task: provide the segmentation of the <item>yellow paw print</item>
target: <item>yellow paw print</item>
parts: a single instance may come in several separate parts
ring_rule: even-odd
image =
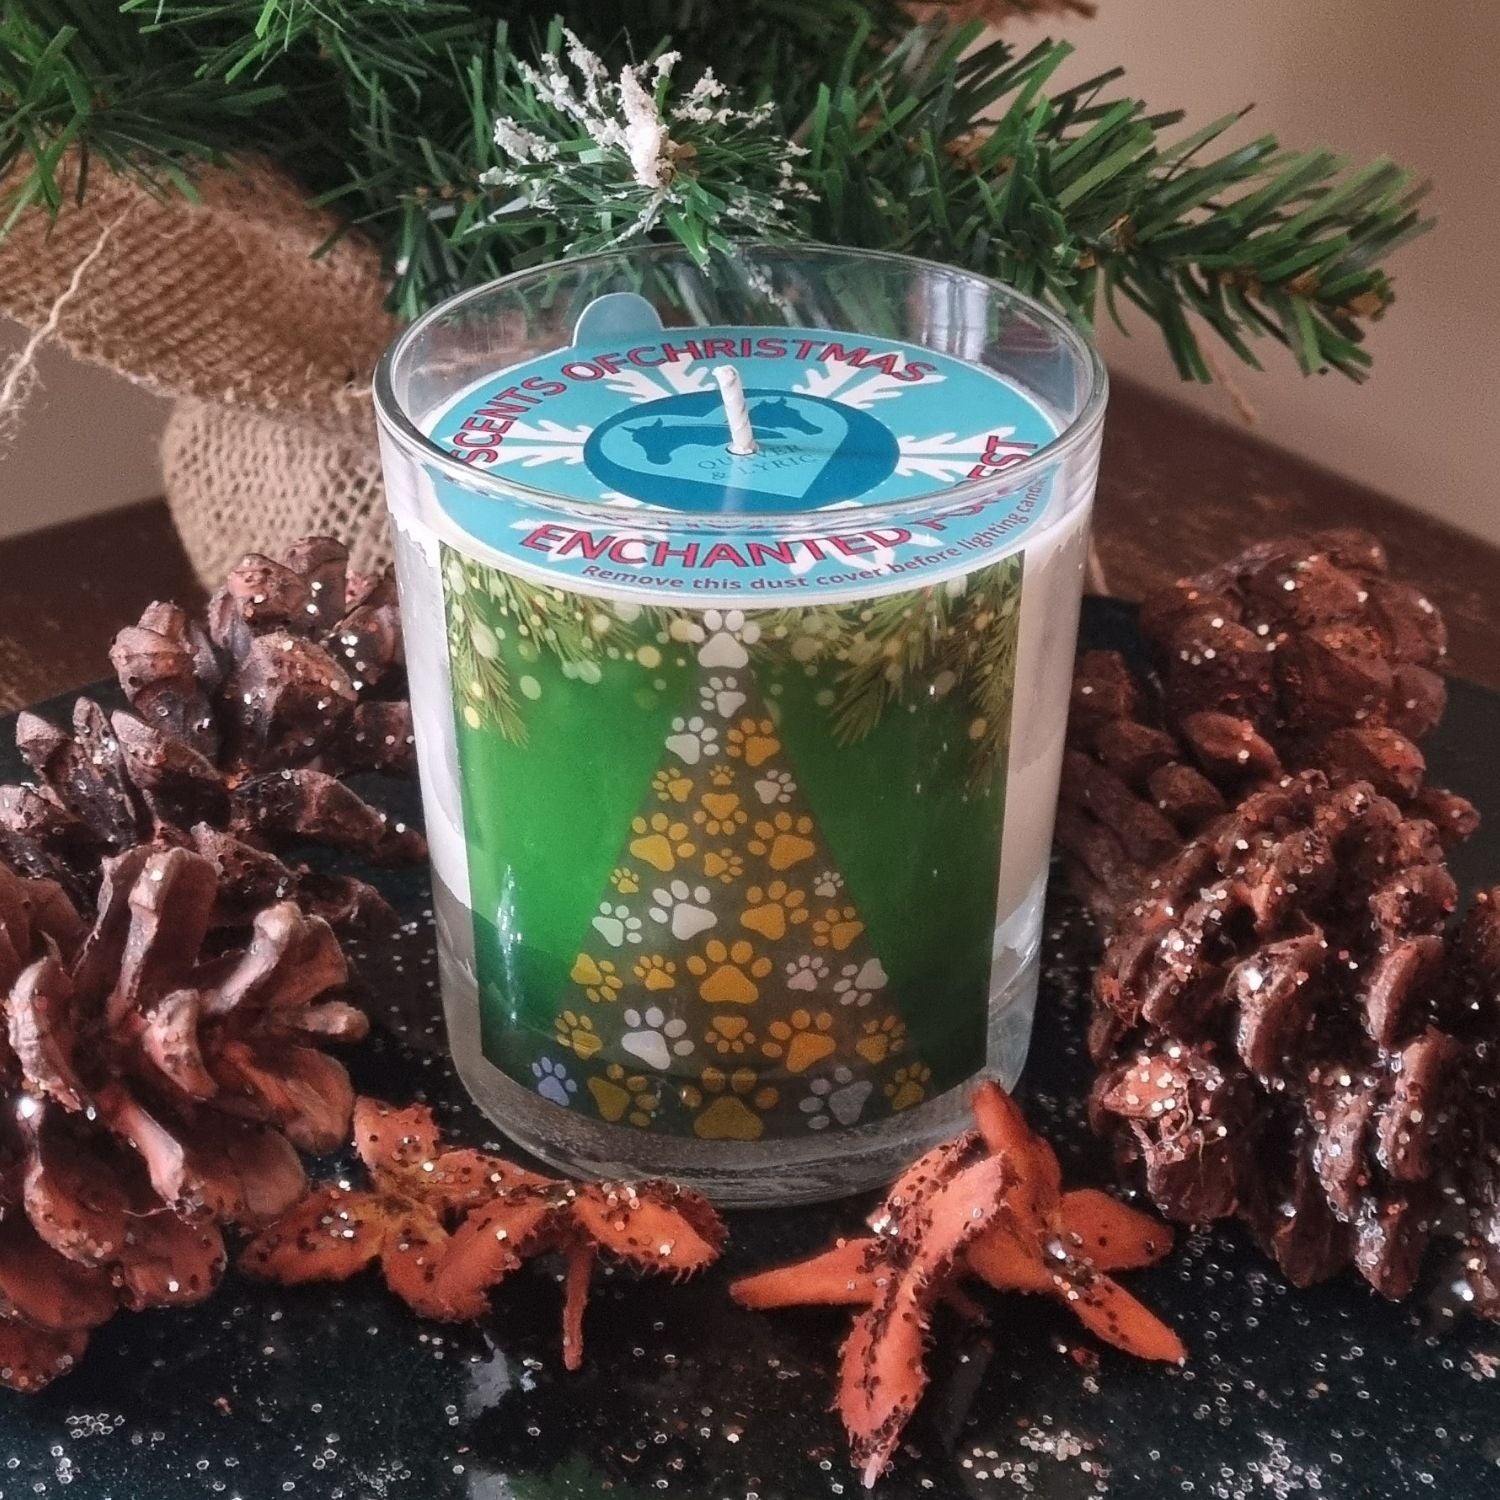
[[[805,892],[798,889],[789,889],[786,882],[778,879],[764,887],[752,885],[746,893],[747,907],[740,916],[740,924],[770,941],[776,941],[783,937],[790,926],[805,922],[808,917]]]
[[[739,1067],[727,1076],[722,1069],[710,1066],[701,1073],[701,1087],[688,1085],[680,1092],[683,1103],[690,1109],[700,1111],[693,1120],[693,1130],[701,1139],[751,1141],[759,1139],[765,1129],[760,1114],[775,1107],[780,1095],[775,1087],[759,1086],[758,1074],[750,1067]]]
[[[833,1015],[825,1011],[814,1014],[804,1009],[798,1009],[785,1019],[772,1022],[768,1028],[769,1038],[762,1046],[762,1051],[768,1058],[783,1059],[788,1073],[799,1074],[831,1055],[838,1045],[832,1035]]]
[[[743,1015],[733,1014],[721,1014],[715,1018],[704,1036],[705,1043],[721,1055],[741,1055],[754,1047],[756,1039]]]
[[[690,778],[676,770],[666,769],[657,772],[652,778],[651,785],[653,791],[659,800],[674,802],[680,804],[686,802],[693,789],[693,784]]]
[[[676,981],[676,965],[673,960],[657,955],[645,955],[634,963],[633,972],[637,980],[648,990],[657,991],[672,989]]]
[[[555,1021],[555,1036],[559,1045],[571,1051],[582,1060],[586,1060],[598,1053],[602,1046],[602,1040],[595,1031],[592,1018],[586,1014],[581,1014],[565,1009]]]
[[[588,999],[594,1003],[611,1002],[617,999],[623,988],[624,982],[612,960],[596,960],[580,951],[570,971],[570,979],[582,986]]]
[[[733,784],[734,778],[734,772],[732,768],[721,763],[713,769],[710,775],[710,780],[713,787],[719,789],[727,788]]]
[[[725,884],[729,884],[740,878],[744,872],[743,858],[729,846],[723,846],[716,850],[710,850],[705,853],[703,864],[704,874],[711,879],[717,879]]]
[[[660,872],[667,873],[675,868],[677,860],[690,857],[697,851],[690,839],[688,825],[674,820],[667,813],[654,813],[648,818],[639,815],[632,820],[631,829],[633,836],[628,846],[631,855],[644,861]]]
[[[743,758],[747,766],[755,769],[781,749],[773,721],[767,718],[758,719],[746,717],[729,729],[727,737],[727,752],[732,757]]]
[[[756,955],[751,942],[741,939],[728,944],[718,939],[710,939],[701,954],[688,957],[687,969],[699,979],[698,992],[704,1002],[712,1004],[751,1004],[758,1000],[760,991],[756,982],[771,972],[772,964],[769,958]]]
[[[700,807],[693,812],[693,820],[710,836],[732,836],[748,821],[748,815],[742,806],[738,795],[731,792],[707,792],[700,798]]]
[[[810,816],[795,816],[786,812],[778,812],[773,818],[757,821],[754,826],[754,837],[747,846],[753,854],[765,857],[772,871],[782,872],[812,857],[817,851],[809,836],[813,829],[813,822]]]
[[[931,1076],[930,1069],[920,1064],[913,1064],[895,1071],[890,1082],[885,1085],[884,1092],[892,1111],[904,1110],[920,1103],[925,1097]]]
[[[640,888],[638,873],[628,867],[617,867],[611,873],[610,882],[614,889],[622,894],[633,894],[638,892]]]
[[[854,906],[829,907],[813,924],[813,943],[819,947],[828,947],[840,952],[845,951],[865,929]]]
[[[594,1076],[586,1082],[601,1117],[608,1123],[617,1123],[623,1119],[640,1129],[650,1127],[661,1100],[646,1075],[628,1074],[620,1064],[611,1063],[603,1076]]]
[[[895,1016],[889,1015],[881,1019],[872,1019],[864,1023],[861,1037],[855,1044],[855,1052],[872,1065],[881,1063],[889,1056],[900,1052],[904,1049],[907,1029],[905,1023]]]

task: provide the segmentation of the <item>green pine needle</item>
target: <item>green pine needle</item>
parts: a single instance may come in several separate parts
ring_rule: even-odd
[[[1204,331],[1251,365],[1263,339],[1285,344],[1303,370],[1365,375],[1364,330],[1393,300],[1384,264],[1397,247],[1424,230],[1420,184],[1387,160],[1355,168],[1328,150],[1285,151],[1271,135],[1228,147],[1236,113],[1193,131],[1121,91],[1119,69],[1067,88],[1054,83],[1068,46],[981,44],[979,28],[909,27],[896,0],[737,0],[516,0],[469,5],[442,0],[123,0],[13,0],[0,11],[0,232],[23,211],[60,212],[86,191],[90,171],[137,172],[159,191],[190,192],[193,168],[250,152],[268,158],[381,247],[391,276],[391,307],[409,317],[462,287],[565,254],[633,237],[676,238],[702,257],[737,234],[804,235],[836,243],[910,252],[977,269],[1046,300],[1084,327],[1129,302],[1157,324],[1182,375],[1207,381]],[[622,150],[604,147],[539,92],[525,68],[562,49],[567,24],[611,71],[680,50],[669,78],[643,68],[681,153],[665,196],[641,186]],[[707,69],[728,87],[734,119],[708,124],[671,117]],[[547,143],[544,159],[522,162],[495,144],[499,116]],[[808,192],[787,191],[786,162]],[[808,154],[789,159],[788,139]]]

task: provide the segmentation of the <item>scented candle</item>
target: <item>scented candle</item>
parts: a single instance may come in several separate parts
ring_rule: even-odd
[[[547,1160],[588,1175],[671,1176],[732,1203],[790,1202],[869,1186],[954,1129],[976,1076],[1014,1083],[1025,1058],[1036,997],[1040,922],[1106,382],[1096,357],[1064,320],[994,282],[917,260],[827,248],[746,246],[701,266],[673,247],[622,252],[544,266],[453,299],[408,328],[383,361],[376,387],[434,882],[449,1042],[465,1085],[512,1138]]]

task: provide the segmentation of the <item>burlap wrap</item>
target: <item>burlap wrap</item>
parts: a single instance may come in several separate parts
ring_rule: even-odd
[[[150,390],[177,398],[162,448],[167,498],[188,553],[204,580],[217,579],[244,550],[274,547],[313,530],[349,537],[359,568],[384,562],[389,554],[369,384],[375,362],[396,327],[381,305],[386,286],[375,249],[358,236],[346,235],[317,255],[337,227],[334,218],[308,208],[299,189],[261,164],[196,173],[196,202],[168,189],[159,195],[95,166],[82,205],[70,205],[54,220],[34,208],[0,242],[0,310],[33,330],[46,324],[82,261],[100,249],[58,315],[57,340],[83,360],[115,370]]]

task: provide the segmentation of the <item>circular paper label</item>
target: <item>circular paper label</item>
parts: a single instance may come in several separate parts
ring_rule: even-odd
[[[649,304],[629,293],[598,300],[581,319],[575,344],[489,376],[452,401],[428,426],[429,436],[452,457],[493,479],[518,481],[574,502],[601,502],[638,511],[639,522],[590,525],[484,495],[434,475],[437,502],[451,525],[491,553],[574,585],[635,593],[807,590],[858,594],[888,578],[914,585],[914,574],[963,572],[985,553],[1009,546],[1046,509],[1047,481],[1006,488],[1003,474],[1054,439],[1058,424],[1018,387],[982,366],[899,341],[822,330],[715,327],[661,329]],[[931,510],[901,526],[861,527],[859,511],[987,479],[998,481],[993,496]],[[730,453],[727,417],[712,371],[727,363],[740,373],[759,452],[744,456]],[[801,513],[785,532],[756,525],[743,533],[694,531],[675,518],[736,515],[754,518]]]

